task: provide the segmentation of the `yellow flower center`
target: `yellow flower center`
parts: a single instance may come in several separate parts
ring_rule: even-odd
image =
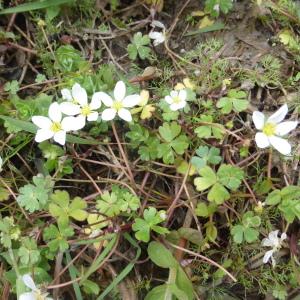
[[[179,96],[177,96],[173,98],[173,103],[178,104],[181,102],[181,98],[180,100]]]
[[[82,115],[87,116],[91,113],[91,110],[89,106],[87,105],[83,107],[82,106],[81,113]]]
[[[123,108],[123,103],[120,101],[114,101],[113,106],[112,104],[112,108],[113,108],[118,111]]]
[[[62,129],[62,127],[60,123],[58,122],[53,122],[50,128],[50,130],[56,133],[57,132],[61,131]]]
[[[265,135],[269,136],[273,136],[275,134],[276,126],[276,125],[272,123],[268,123],[264,125],[263,130],[262,130]]]

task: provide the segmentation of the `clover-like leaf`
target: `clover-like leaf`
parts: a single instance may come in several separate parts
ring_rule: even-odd
[[[51,197],[51,202],[49,205],[49,211],[51,215],[55,217],[59,223],[63,225],[68,225],[70,217],[78,221],[82,221],[86,219],[88,214],[85,210],[87,208],[87,204],[81,197],[76,197],[71,201],[69,194],[65,191],[56,190],[54,194]]]
[[[66,238],[71,237],[74,235],[74,231],[71,227],[67,226],[60,226],[56,227],[55,225],[51,224],[49,227],[45,228],[43,236],[44,240],[49,242],[47,244],[51,252],[55,252],[59,250],[59,251],[63,252],[69,248],[69,245]]]
[[[204,166],[206,167],[201,168],[199,172],[200,175],[202,175],[202,177],[198,177],[194,179],[194,183],[198,191],[203,191],[207,189],[213,185],[217,182],[217,178],[216,173],[208,166]]]
[[[246,99],[247,95],[244,91],[238,91],[233,89],[228,92],[228,93],[227,97],[222,97],[217,103],[217,107],[220,108],[223,114],[228,114],[233,110],[237,112],[245,111],[244,110],[248,108],[249,103],[250,102]]]
[[[18,255],[22,264],[25,265],[33,265],[37,263],[40,259],[40,252],[38,249],[36,240],[32,238],[26,237],[22,240],[22,242],[20,247],[18,250]]]
[[[220,150],[218,148],[212,147],[210,148],[206,146],[200,146],[196,151],[197,156],[193,156],[191,160],[191,162],[198,170],[210,163],[215,165],[221,162]]]
[[[38,210],[45,208],[48,202],[50,194],[54,185],[52,181],[50,175],[45,177],[39,173],[38,175],[33,177],[33,184],[28,184],[21,188],[20,189],[20,193],[17,199],[18,204],[23,207],[30,212],[34,212]]]
[[[138,32],[134,35],[132,43],[128,45],[127,49],[129,56],[130,59],[135,60],[137,57],[138,56],[142,59],[148,58],[152,49],[146,46],[150,44],[150,39],[148,35],[142,35],[142,33],[140,32]]]
[[[242,170],[239,168],[234,166],[228,165],[226,165],[222,164],[218,170],[217,175],[221,184],[232,190],[236,190],[240,185],[243,178],[244,178],[244,174]]]
[[[140,218],[136,218],[134,223],[131,228],[135,231],[135,235],[137,239],[145,242],[149,242],[150,238],[150,234],[151,230],[152,230],[160,234],[165,234],[169,232],[169,230],[168,229],[157,225],[165,220],[165,211],[157,211],[155,207],[150,207],[147,209],[145,209],[143,215],[144,219]]]
[[[244,240],[248,243],[251,243],[257,240],[259,235],[259,231],[256,228],[260,226],[261,222],[261,220],[259,216],[255,216],[253,212],[249,211],[244,214],[242,218],[242,222],[233,226],[231,230],[231,235],[232,235],[235,242],[239,244],[243,242]]]

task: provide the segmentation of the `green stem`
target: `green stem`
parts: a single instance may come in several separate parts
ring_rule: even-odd
[[[170,268],[169,275],[167,283],[167,285],[175,284],[176,280],[177,273],[177,269],[176,267],[174,268]],[[165,296],[164,300],[172,300],[172,293],[169,288],[170,287],[167,287]]]
[[[12,248],[8,248],[8,250],[10,257],[11,258],[13,267],[15,272],[16,272],[17,278],[20,277],[20,273],[16,262],[14,254]]]

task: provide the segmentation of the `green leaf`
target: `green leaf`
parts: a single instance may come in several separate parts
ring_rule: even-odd
[[[18,241],[20,238],[21,232],[19,226],[14,223],[14,219],[11,217],[5,217],[2,219],[0,219],[0,241],[3,246],[9,248],[11,248],[12,244],[12,240],[14,240]]]
[[[206,166],[202,168],[201,168],[199,172],[200,175],[202,175],[202,177],[198,177],[194,179],[194,183],[198,191],[202,191],[207,189],[213,185],[217,182],[217,177],[215,173],[210,167]]]
[[[187,299],[189,300],[193,300],[194,298],[194,290],[193,285],[191,281],[184,271],[179,264],[177,268],[176,284],[180,290],[184,291],[187,296]],[[179,300],[181,300],[180,297]]]
[[[218,148],[212,147],[210,148],[206,146],[200,146],[196,151],[197,156],[193,156],[191,160],[191,162],[198,170],[210,163],[215,165],[221,162],[220,150]]]
[[[127,46],[127,49],[129,56],[130,59],[135,60],[139,54],[139,56],[141,59],[145,59],[149,57],[150,55],[151,49],[148,47],[146,46],[150,44],[150,39],[148,35],[142,35],[142,33],[140,32],[138,32],[134,35],[132,43]]]
[[[256,229],[250,228],[245,228],[244,231],[244,235],[246,242],[251,243],[257,240],[259,235],[259,233]]]
[[[173,140],[180,134],[181,130],[181,126],[176,123],[177,122],[173,122],[171,123],[164,123],[162,124],[164,125],[159,127],[159,132],[161,136],[166,142],[170,142]]]
[[[96,207],[100,212],[101,213],[109,217],[118,216],[121,212],[126,210],[127,206],[123,199],[118,198],[117,194],[113,192],[111,194],[107,191],[105,191],[97,201]]]
[[[43,235],[44,240],[48,242],[48,246],[51,252],[54,252],[59,251],[63,252],[69,248],[69,245],[66,238],[71,237],[74,235],[74,230],[70,227],[60,226],[56,227],[55,225],[51,224],[49,227],[45,228]]]
[[[19,84],[17,80],[12,80],[14,81],[8,82],[4,85],[4,91],[8,92],[13,95],[17,94],[17,93],[19,89]],[[1,12],[0,10],[0,14],[1,16]]]
[[[224,186],[217,182],[217,183],[214,184],[208,194],[208,200],[210,201],[214,201],[217,205],[222,204],[222,203],[230,198],[230,194],[229,193],[225,188]]]
[[[220,182],[222,184],[228,188],[232,190],[236,190],[240,185],[243,178],[244,178],[244,174],[242,170],[240,168],[229,165],[222,164],[218,170],[217,175]]]
[[[37,1],[28,3],[21,4],[15,7],[4,9],[0,11],[0,15],[5,14],[10,14],[24,12],[30,11],[47,8],[53,6],[61,5],[66,3],[73,2],[75,1],[73,0],[55,0],[47,1],[49,0],[45,0],[41,1]]]
[[[253,212],[254,211],[248,211],[243,215],[242,220],[243,221],[239,224],[233,226],[231,230],[231,235],[232,233],[235,242],[239,244],[243,242],[244,240],[248,243],[251,243],[257,240],[259,236],[259,231],[255,228],[260,226],[261,222],[261,220],[259,216],[255,216]]]
[[[238,91],[233,89],[228,92],[228,97],[224,97],[220,99],[217,103],[217,107],[220,108],[223,114],[227,114],[231,112],[234,109],[236,112],[240,112],[246,110],[250,102],[246,99],[247,95],[244,91]]]
[[[170,143],[171,147],[175,150],[176,153],[180,155],[184,154],[185,150],[187,149],[189,145],[189,141],[186,135],[181,135],[175,139]]]
[[[201,115],[199,119],[200,122],[207,123],[212,123],[210,124],[204,125],[197,127],[194,131],[200,139],[201,138],[211,138],[222,139],[225,131],[224,130],[220,124],[214,123],[213,120],[212,116],[206,115]]]
[[[49,210],[50,214],[56,218],[58,223],[62,226],[67,226],[69,223],[69,219],[70,217],[76,220],[81,221],[85,220],[89,214],[85,211],[87,204],[81,197],[75,197],[71,202],[68,192],[64,191],[56,190],[54,194],[51,197],[51,202],[49,205]]]
[[[149,137],[149,131],[145,128],[140,125],[135,123],[136,124],[131,124],[129,125],[130,131],[126,133],[126,138],[127,136],[130,140],[130,145],[133,149],[137,148],[140,144],[147,141]]]
[[[199,202],[201,203],[198,203],[196,208],[195,211],[196,215],[202,217],[206,217],[206,218],[212,215],[217,210],[217,206],[213,203],[211,203],[208,205],[203,202]]]
[[[149,244],[148,249],[148,253],[149,257],[154,263],[160,267],[165,268],[172,268],[177,267],[178,263],[169,250],[164,246],[160,243],[154,241]]]
[[[19,196],[17,197],[17,201],[20,206],[23,207],[30,212],[34,212],[45,208],[48,202],[50,194],[52,191],[54,184],[52,181],[50,176],[45,177],[41,174],[37,174],[39,175],[33,177],[33,184],[28,184],[23,187],[19,189]]]
[[[154,288],[146,295],[145,300],[163,300],[167,299],[165,297],[168,287],[167,283],[162,285],[160,285]]]
[[[24,265],[28,265],[32,266],[37,263],[40,259],[40,252],[37,247],[37,243],[35,239],[27,237],[26,237],[22,239],[22,242],[20,247],[18,250],[18,255],[22,264]]]
[[[143,215],[144,219],[138,218],[136,218],[134,223],[131,228],[135,231],[135,235],[137,239],[145,242],[149,242],[150,238],[150,231],[152,230],[160,234],[165,234],[169,232],[168,229],[157,225],[165,220],[165,211],[161,210],[162,211],[157,211],[155,207],[150,207],[147,209],[145,209]]]
[[[244,229],[242,225],[237,225],[233,226],[231,230],[231,235],[232,233],[235,242],[239,244],[243,242]]]

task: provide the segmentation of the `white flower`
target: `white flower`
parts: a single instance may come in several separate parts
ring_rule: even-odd
[[[180,90],[178,91],[174,90],[172,91],[171,91],[170,95],[169,95],[165,97],[165,101],[170,105],[170,109],[173,111],[176,111],[180,109],[185,107],[186,103],[187,93],[185,90]]]
[[[218,14],[220,10],[220,5],[219,4],[215,4],[213,8],[213,10],[217,12]]]
[[[61,111],[66,115],[73,116],[77,115],[76,120],[77,130],[81,129],[85,126],[86,120],[91,121],[96,121],[98,117],[98,112],[94,110],[98,110],[101,106],[101,101],[99,98],[99,93],[94,93],[91,101],[88,105],[88,97],[85,89],[81,87],[78,83],[73,85],[72,90],[64,89],[61,92],[64,100],[68,100],[60,104]]]
[[[265,148],[271,145],[283,155],[289,155],[291,152],[291,146],[287,140],[281,137],[287,134],[294,129],[295,129],[298,123],[297,121],[290,121],[282,122],[288,112],[288,107],[286,103],[283,106],[268,118],[266,119],[263,113],[256,111],[253,114],[253,121],[257,129],[263,131],[256,133],[255,138],[256,143],[259,148]]]
[[[29,274],[26,274],[22,276],[22,279],[24,283],[27,287],[31,289],[31,292],[27,292],[23,293],[20,295],[18,300],[52,300],[52,298],[48,297],[47,298],[48,293],[42,293],[40,289],[37,288],[32,278]]]
[[[161,219],[162,220],[166,220],[167,219],[167,215],[165,211],[161,210],[163,211],[159,211],[159,216]]]
[[[153,21],[151,24],[152,27],[158,27],[162,29],[162,32],[156,31],[152,31],[148,34],[149,38],[154,40],[153,42],[154,46],[157,46],[162,43],[166,40],[166,32],[164,24],[158,21]]]
[[[41,142],[49,139],[53,137],[56,142],[62,145],[66,144],[65,143],[66,137],[66,132],[73,130],[77,130],[75,118],[73,117],[67,117],[62,120],[62,115],[59,104],[55,102],[50,105],[48,112],[49,117],[41,116],[33,116],[32,121],[38,128],[35,138],[35,142]]]
[[[273,256],[274,253],[278,251],[279,251],[280,247],[281,249],[282,243],[287,237],[286,233],[282,233],[280,239],[278,236],[279,230],[277,230],[269,233],[268,238],[264,238],[262,241],[262,246],[267,247],[272,247],[272,249],[266,252],[263,258],[263,263],[267,263],[270,259],[271,257],[271,260],[273,267],[275,266],[276,262]]]
[[[112,120],[118,115],[122,119],[128,122],[132,121],[131,112],[127,108],[133,107],[139,103],[140,99],[140,95],[136,94],[128,96],[126,96],[126,87],[124,81],[118,81],[115,87],[114,92],[114,99],[109,95],[103,92],[99,92],[97,96],[108,108],[102,112],[102,120],[107,121]]]
[[[2,170],[3,160],[1,156],[0,157],[0,173]]]

